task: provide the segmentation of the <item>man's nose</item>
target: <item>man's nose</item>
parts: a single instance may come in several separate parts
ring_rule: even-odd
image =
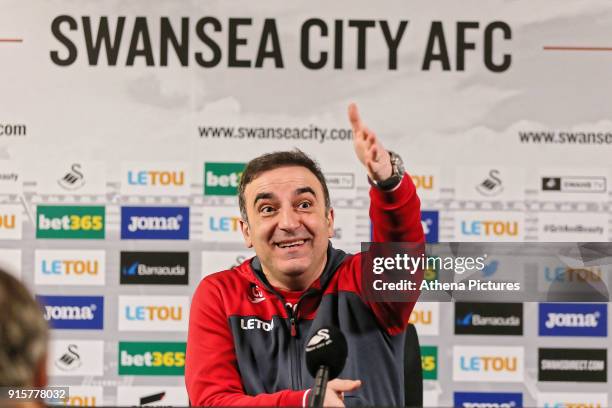
[[[285,208],[280,211],[279,228],[285,230],[293,230],[298,228],[300,224],[299,214],[296,213],[293,208]]]

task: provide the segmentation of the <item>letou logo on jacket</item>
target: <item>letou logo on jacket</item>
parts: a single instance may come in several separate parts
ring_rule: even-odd
[[[177,240],[182,239],[186,240],[189,239],[189,218],[190,211],[189,207],[121,207],[121,239],[166,239]]]
[[[59,206],[37,205],[37,223],[36,238],[69,239],[105,239],[105,206]]]
[[[37,296],[38,302],[42,305],[44,317],[48,322],[52,329],[103,329],[104,317],[104,298],[101,296]]]
[[[118,375],[163,375],[184,376],[186,342],[119,342],[119,356]]]
[[[524,351],[523,347],[503,346],[453,346],[453,381],[468,381],[481,382],[485,381],[496,382],[521,382],[524,378]]]
[[[245,167],[245,163],[215,162],[206,162],[204,165],[204,195],[215,195],[232,196],[237,194],[237,190],[240,180],[240,178]]]

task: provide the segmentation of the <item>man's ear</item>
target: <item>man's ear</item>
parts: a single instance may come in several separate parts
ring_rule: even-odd
[[[248,248],[252,248],[253,246],[249,227],[248,222],[241,219],[240,219],[239,223],[240,223],[241,232],[242,232],[245,243],[247,247]]]
[[[328,238],[332,238],[334,235],[334,212],[333,208],[330,208],[326,215],[328,227]]]

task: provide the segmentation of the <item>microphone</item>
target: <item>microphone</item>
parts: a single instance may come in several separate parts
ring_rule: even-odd
[[[343,369],[347,358],[348,349],[345,337],[339,329],[333,326],[324,326],[317,330],[313,336],[308,341],[305,348],[306,356],[306,364],[309,372],[315,379],[315,384],[312,391],[313,395],[311,399],[310,407],[319,408],[323,407],[323,404],[326,390],[327,382],[337,377]]]

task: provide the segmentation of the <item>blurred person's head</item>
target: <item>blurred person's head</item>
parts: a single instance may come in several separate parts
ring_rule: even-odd
[[[47,386],[46,360],[48,333],[47,323],[37,302],[24,285],[13,276],[0,269],[0,387],[21,388],[32,388],[43,387]]]
[[[272,285],[288,290],[304,290],[323,269],[325,264],[329,238],[333,235],[334,216],[324,175],[315,161],[299,150],[263,154],[247,163],[239,184],[239,204],[242,218],[241,227],[247,247],[253,247],[261,263],[263,271]]]

